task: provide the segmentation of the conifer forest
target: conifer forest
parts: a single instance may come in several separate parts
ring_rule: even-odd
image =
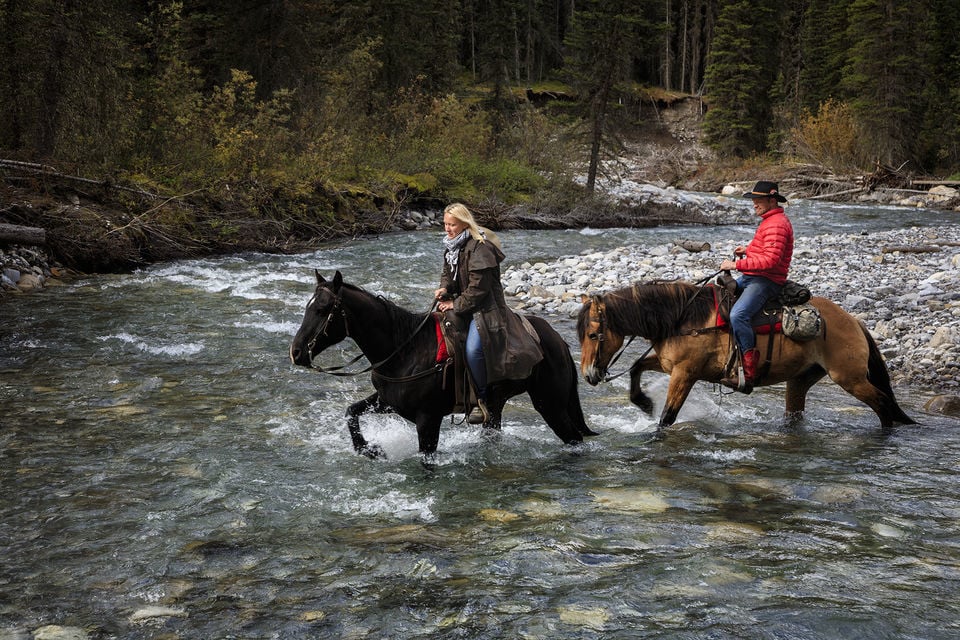
[[[702,138],[723,162],[763,157],[808,159],[840,171],[869,171],[878,164],[919,175],[953,176],[960,170],[960,4],[953,0],[232,0],[0,0],[0,158],[179,198],[200,195],[229,214],[230,208],[312,224],[333,221],[361,208],[390,209],[414,200],[523,203],[568,192],[569,175],[587,173],[592,189],[597,163],[657,111],[648,107],[691,96],[702,103]]]

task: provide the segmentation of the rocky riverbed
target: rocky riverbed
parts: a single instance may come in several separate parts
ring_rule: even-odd
[[[826,296],[863,321],[877,339],[895,382],[915,384],[943,390],[960,390],[960,227],[913,228],[881,233],[798,237],[790,277],[809,286],[815,295]],[[503,274],[504,285],[514,307],[534,314],[573,317],[578,313],[581,294],[611,290],[638,281],[675,278],[696,281],[715,272],[723,256],[731,256],[734,244],[717,244],[702,252],[695,242],[687,245],[671,244],[653,248],[633,246],[621,247],[608,252],[568,256],[549,263],[526,264],[508,269]],[[646,206],[669,207],[681,212],[696,211],[704,224],[750,224],[752,214],[735,198],[709,196],[651,186],[620,183],[618,188],[608,187],[614,197],[640,209]],[[55,283],[62,270],[40,247],[8,247],[0,249],[0,296],[12,291],[26,291]],[[408,211],[397,223],[395,229],[438,229],[443,226],[440,211]]]
[[[896,383],[954,392],[960,387],[960,227],[916,228],[869,234],[823,235],[797,238],[790,278],[807,285],[815,295],[831,299],[865,323],[876,339]],[[717,244],[704,251],[691,251],[676,243],[657,247],[623,246],[610,251],[569,256],[548,263],[524,264],[507,269],[503,275],[504,286],[513,307],[536,315],[575,317],[581,306],[581,294],[605,292],[637,282],[659,279],[682,279],[696,282],[715,273],[724,256],[732,255],[734,244]]]

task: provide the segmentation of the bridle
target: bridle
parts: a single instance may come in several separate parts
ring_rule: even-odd
[[[308,353],[311,359],[310,368],[331,375],[345,377],[360,375],[372,371],[375,376],[391,382],[406,382],[424,377],[442,369],[442,363],[438,363],[429,369],[422,372],[399,378],[387,377],[377,372],[377,368],[382,367],[404,349],[412,340],[432,316],[433,306],[426,314],[418,326],[411,332],[410,336],[385,358],[376,363],[372,363],[362,370],[349,372],[343,371],[365,357],[362,352],[343,365],[328,367],[317,366],[312,363],[314,346],[321,336],[329,336],[328,332],[331,321],[337,314],[343,320],[345,333],[344,337],[351,337],[347,314],[342,304],[343,288],[341,287],[336,293],[328,315],[313,334],[307,345]],[[308,306],[313,303],[312,299]]]
[[[591,309],[597,308],[597,315],[598,331],[587,334],[588,338],[597,342],[597,348],[592,365],[596,370],[606,372],[615,364],[632,342],[636,336],[631,336],[605,367],[600,367],[599,363],[607,325],[606,314],[606,306],[600,294],[593,294],[591,298]],[[696,335],[718,331],[723,331],[724,329],[716,327],[705,329],[691,330],[687,335]],[[718,271],[696,282],[695,285],[702,288],[713,278],[723,271]],[[617,374],[604,376],[603,381],[607,382],[617,378],[632,370],[633,366]],[[648,356],[654,348],[652,342],[647,350],[635,361],[634,365]],[[692,303],[696,295],[689,297],[681,311],[681,315]]]
[[[598,328],[596,332],[591,332],[586,337],[598,343],[592,364],[595,369],[599,371],[607,372],[611,366],[615,364],[630,345],[636,336],[630,336],[629,339],[614,356],[605,367],[601,367],[599,363],[603,344],[606,339],[605,335],[607,327],[606,310],[606,306],[600,295],[595,294],[591,298],[591,309],[597,309],[597,322]],[[612,380],[625,374],[629,369],[628,370],[612,376],[605,376],[602,381],[606,382]],[[645,358],[653,348],[652,344],[648,349],[639,359]]]

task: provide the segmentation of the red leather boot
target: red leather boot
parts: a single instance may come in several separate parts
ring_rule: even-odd
[[[748,394],[753,390],[753,386],[756,380],[756,373],[759,360],[759,351],[755,349],[751,349],[742,353],[741,358],[741,366],[739,371],[733,371],[731,377],[724,378],[720,381],[723,385],[738,391]]]
[[[743,380],[739,390],[746,394],[751,392],[756,381],[756,375],[759,358],[759,352],[756,348],[745,351],[742,355]]]

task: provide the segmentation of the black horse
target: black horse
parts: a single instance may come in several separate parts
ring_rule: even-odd
[[[382,455],[382,449],[365,441],[360,429],[359,416],[368,411],[383,413],[394,412],[416,424],[421,454],[436,452],[442,418],[452,413],[455,399],[452,379],[445,386],[443,369],[436,361],[438,342],[434,320],[425,314],[412,313],[381,297],[345,282],[338,270],[330,282],[316,272],[317,287],[307,306],[301,326],[291,344],[290,357],[294,364],[309,367],[317,354],[348,337],[352,338],[372,365],[373,394],[349,407],[346,414],[353,447],[357,452],[372,458]],[[565,443],[581,443],[584,436],[596,435],[585,423],[577,387],[578,374],[568,346],[559,334],[543,319],[527,316],[539,336],[544,358],[526,379],[492,384],[488,391],[489,420],[483,427],[499,429],[502,411],[507,399],[526,391],[534,406],[557,436]]]

